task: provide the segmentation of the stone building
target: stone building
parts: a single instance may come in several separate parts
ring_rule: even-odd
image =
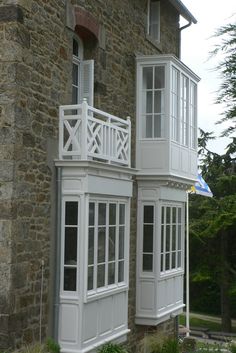
[[[180,0],[0,0],[0,11],[0,188],[0,349],[13,348],[51,336],[60,343],[63,352],[88,352],[111,340],[128,343],[133,350],[138,339],[151,330],[173,330],[175,318],[183,309],[184,239],[184,213],[186,189],[194,182],[196,174],[197,106],[197,76],[180,61],[180,15],[190,24],[197,21]]]

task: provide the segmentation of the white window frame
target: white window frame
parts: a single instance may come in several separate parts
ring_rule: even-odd
[[[162,277],[184,272],[184,233],[185,229],[184,218],[184,213],[185,209],[184,207],[184,203],[166,202],[161,202],[160,207],[160,276]],[[166,234],[167,226],[169,226],[170,237],[169,240],[169,248],[167,251],[166,246],[167,243],[166,238]],[[166,212],[167,208],[170,208],[170,221],[168,224],[166,221]],[[173,222],[172,218],[173,212],[171,211],[175,208],[176,210],[176,222]],[[175,225],[175,249],[173,249],[173,231]],[[181,211],[181,222],[178,221],[178,209],[182,210]],[[175,266],[172,266],[172,258],[173,254],[175,257]],[[169,265],[166,270],[166,261],[169,257]],[[179,239],[178,228],[180,227],[180,241]],[[180,264],[178,261],[178,257],[180,254]],[[180,247],[177,246],[179,242]],[[164,214],[162,213],[164,209]]]
[[[156,224],[156,206],[154,202],[142,202],[141,231],[141,252],[142,256],[141,265],[141,272],[147,274],[153,274],[155,271],[155,264],[154,266],[155,260],[155,244]],[[153,237],[152,252],[144,252],[144,246],[143,248],[144,240],[144,229],[145,225],[152,225],[153,227]],[[153,222],[151,223],[145,223],[144,220],[144,209],[146,206],[150,206],[153,207]],[[152,255],[152,270],[148,271],[143,269],[143,259],[145,255]]]
[[[83,59],[83,44],[82,40],[78,37],[73,37],[73,51],[74,49],[74,42],[76,42],[78,46],[78,51],[77,55],[72,52],[72,63],[73,67],[76,66],[78,71],[78,78],[77,76],[78,85],[75,85],[73,82],[74,77],[72,72],[72,103],[75,104],[79,104],[81,100],[81,98],[80,98],[82,93],[81,88],[82,77],[81,70],[81,63]],[[77,94],[76,101],[73,101],[73,88],[76,88],[77,90]]]
[[[93,265],[94,269],[93,274],[93,289],[88,289],[88,271],[89,265],[88,261],[89,241],[89,228],[91,228],[88,221],[88,236],[86,260],[86,272],[85,277],[86,299],[91,299],[95,296],[103,295],[107,294],[128,288],[128,256],[129,246],[128,242],[129,236],[128,238],[129,212],[128,214],[129,204],[127,199],[117,198],[90,198],[88,202],[88,209],[90,203],[95,203],[95,223],[94,230],[95,228],[94,237],[94,261]],[[105,285],[102,287],[97,287],[97,270],[98,264],[97,260],[98,248],[98,206],[100,202],[106,204],[106,222],[105,229],[106,227],[105,240],[105,262],[104,260],[105,268]],[[116,233],[115,264],[115,283],[111,284],[108,284],[108,266],[110,262],[108,258],[109,246],[109,235],[108,231],[110,226],[108,222],[109,222],[109,204],[116,204]],[[119,228],[120,226],[124,226],[124,260],[119,258],[119,242],[118,244]],[[121,225],[119,223],[119,212],[118,210],[121,203],[125,206],[125,223]],[[124,280],[118,283],[118,267],[120,261],[124,261]]]
[[[197,88],[196,84],[192,81],[190,79],[189,96],[189,140],[190,148],[195,149],[197,148]]]
[[[79,289],[79,267],[80,263],[79,254],[80,230],[80,222],[81,224],[80,215],[80,199],[77,197],[72,197],[74,196],[68,197],[66,196],[62,198],[62,204],[61,215],[62,213],[61,222],[61,276],[61,293],[63,293],[63,295],[70,296],[74,296],[78,295]],[[69,227],[77,228],[77,255],[76,264],[72,265],[65,264],[65,230],[68,226]],[[69,202],[76,202],[78,206],[77,223],[77,225],[66,225],[65,219],[66,217],[66,203]],[[74,290],[65,290],[64,287],[64,272],[65,268],[74,268],[76,271],[76,289]]]
[[[140,131],[139,133],[141,140],[149,140],[147,141],[155,140],[159,140],[165,138],[165,132],[166,124],[165,120],[166,96],[166,65],[157,63],[152,65],[148,64],[140,65],[140,80],[138,83],[138,91],[139,113],[139,119]],[[160,88],[154,88],[155,74],[155,68],[163,68],[164,72],[164,87]],[[152,79],[153,81],[151,89],[144,88],[143,71],[146,68],[152,68]],[[152,112],[148,113],[149,112],[143,110],[144,101],[147,102],[147,93],[152,93]],[[155,112],[154,104],[155,105],[154,101],[155,93],[161,92],[161,106],[160,113]],[[155,131],[154,124],[154,116],[160,117],[161,127],[160,136],[154,136]],[[147,137],[146,124],[146,120],[147,116],[152,117],[152,128],[151,137]],[[145,93],[145,98],[143,97]]]
[[[157,2],[157,12],[155,15],[155,17],[153,23],[151,23],[151,4],[152,0],[148,0],[147,17],[147,33],[149,37],[157,43],[161,42],[160,41],[160,2],[159,0],[155,1]],[[151,32],[151,26],[154,26],[152,25],[157,25],[158,27],[158,32],[157,37],[154,37]]]

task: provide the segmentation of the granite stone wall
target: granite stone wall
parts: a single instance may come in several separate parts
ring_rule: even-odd
[[[43,289],[42,322],[42,339],[52,333],[53,317],[53,284],[55,272],[56,206],[56,179],[53,161],[57,156],[58,130],[58,106],[71,103],[72,39],[76,32],[82,34],[81,29],[75,18],[75,9],[86,11],[98,22],[98,37],[86,36],[91,32],[85,30],[84,35],[85,59],[95,59],[95,106],[110,113],[123,117],[131,116],[132,126],[132,166],[135,167],[135,54],[173,53],[178,56],[179,46],[178,15],[173,7],[165,0],[161,0],[161,42],[158,46],[146,37],[147,0],[11,0],[1,0],[0,5],[0,173],[0,349],[15,347],[38,340],[40,333],[40,294]],[[132,203],[131,220],[130,273],[129,308],[130,346],[134,345],[141,328],[134,325],[135,307],[136,235],[136,186],[134,182],[134,197]]]

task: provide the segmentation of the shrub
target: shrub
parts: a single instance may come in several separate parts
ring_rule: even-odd
[[[125,348],[118,344],[111,343],[107,343],[105,344],[101,347],[98,349],[98,353],[128,353]]]

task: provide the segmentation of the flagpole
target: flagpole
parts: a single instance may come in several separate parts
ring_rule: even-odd
[[[190,327],[189,308],[189,194],[187,190],[186,195],[186,329],[187,327],[186,333],[186,337],[189,337]]]

